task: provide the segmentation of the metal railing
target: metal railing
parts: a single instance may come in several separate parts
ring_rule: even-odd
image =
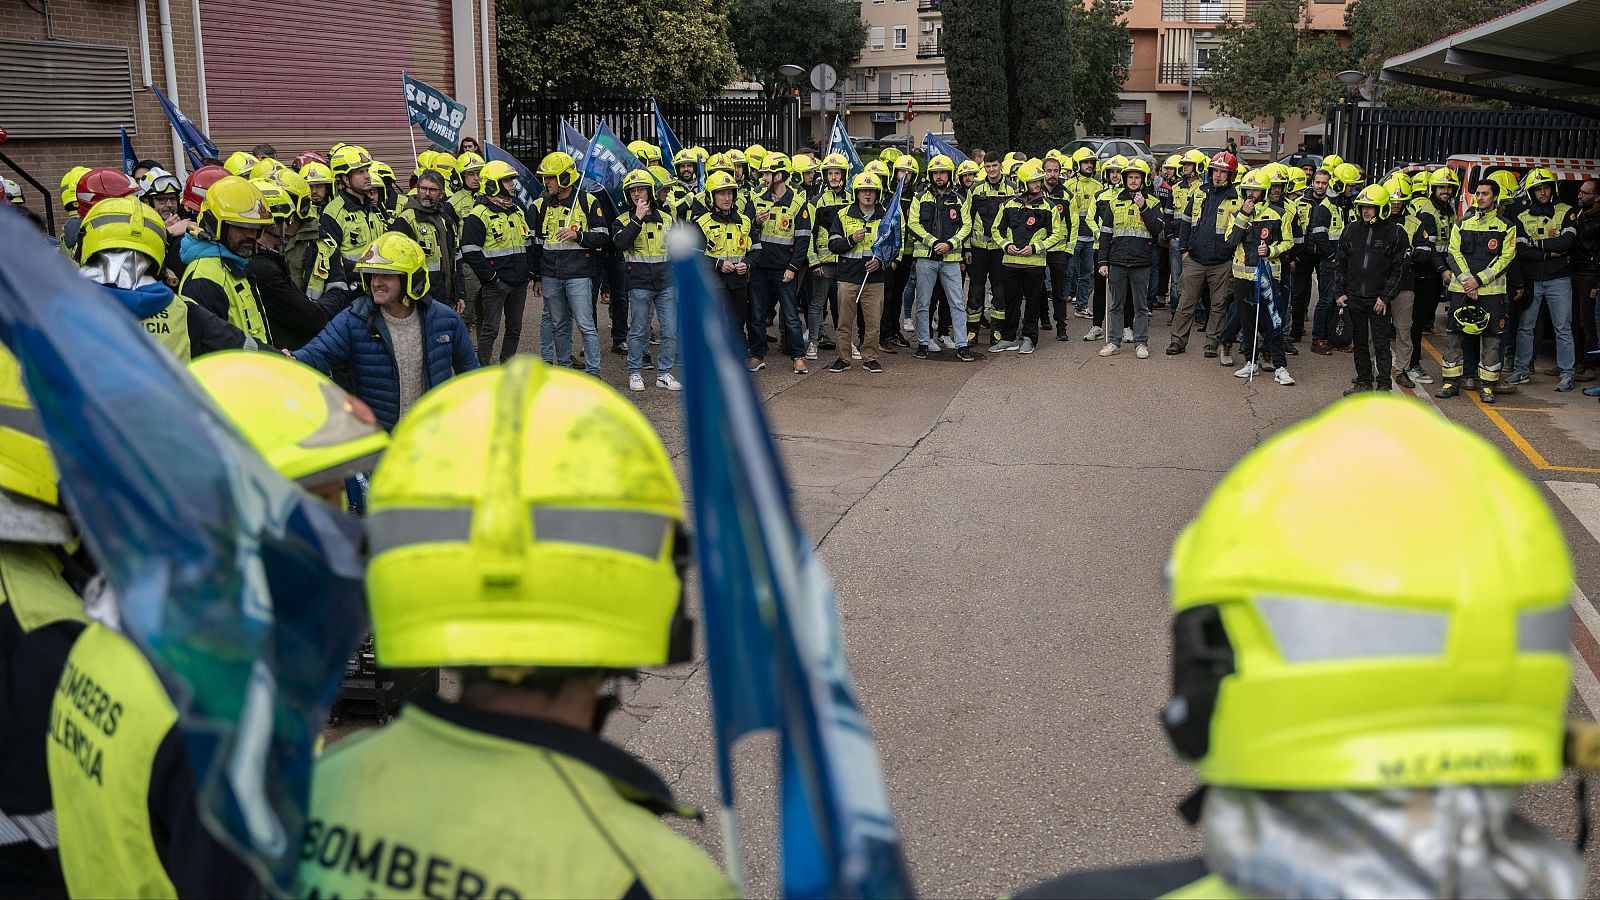
[[[1187,84],[1191,76],[1191,68],[1194,81],[1199,86],[1209,75],[1209,69],[1203,65],[1193,67],[1184,63],[1162,63],[1158,68],[1158,82],[1164,84]]]
[[[656,131],[650,98],[587,98],[507,97],[502,100],[500,111],[502,144],[510,153],[532,167],[543,155],[558,148],[562,117],[585,135],[592,134],[603,120],[626,142],[636,139],[655,141]],[[661,110],[673,132],[686,145],[699,145],[713,151],[756,143],[793,153],[798,136],[799,100],[792,97],[769,98],[715,98],[702,103],[661,103]]]
[[[916,57],[920,59],[929,58],[939,58],[944,56],[944,52],[941,41],[937,38],[930,38],[919,41],[917,46]]]
[[[950,91],[847,91],[844,95],[845,103],[852,105],[885,105],[904,106],[909,100],[914,106],[929,105],[948,105],[950,101]]]
[[[1247,4],[1247,0],[1216,0],[1209,2],[1202,0],[1162,0],[1162,20],[1202,23],[1220,23],[1225,18],[1240,20],[1246,17],[1247,7],[1255,4]]]
[[[1364,171],[1382,172],[1396,165],[1421,162],[1438,163],[1456,154],[1488,154],[1542,156],[1579,159],[1600,158],[1600,122],[1564,113],[1512,110],[1417,109],[1376,107],[1349,107],[1337,105],[1327,110],[1334,144],[1323,150],[1340,153],[1346,160],[1361,165]]]
[[[939,12],[941,9],[941,0],[918,0],[917,13],[924,13]]]

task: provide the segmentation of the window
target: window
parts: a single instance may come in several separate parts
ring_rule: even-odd
[[[858,92],[866,92],[868,89],[868,80],[865,74],[858,74],[854,76],[854,90]]]
[[[895,25],[893,31],[893,48],[899,50],[906,49],[908,44],[908,30],[906,25]]]
[[[932,74],[932,90],[936,93],[943,93],[948,92],[949,88],[947,74],[943,72],[936,72]]]
[[[1130,39],[1124,48],[1123,59],[1123,63],[1124,67],[1131,68],[1133,63],[1134,49],[1134,42]]]
[[[932,34],[934,31],[934,22],[925,20],[920,23],[920,31],[924,34]]]
[[[881,26],[873,26],[870,30],[870,49],[873,51],[884,51],[885,29]]]
[[[911,94],[915,92],[915,85],[916,75],[911,73],[905,73],[900,76],[900,90],[902,94]]]
[[[1195,51],[1196,71],[1202,73],[1207,72],[1210,67],[1209,61],[1217,48],[1211,47],[1197,47]]]

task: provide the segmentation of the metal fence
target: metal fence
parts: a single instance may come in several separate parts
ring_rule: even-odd
[[[570,99],[539,97],[504,98],[501,107],[501,131],[504,149],[530,165],[558,147],[563,117],[585,135],[592,135],[602,120],[625,142],[640,139],[656,143],[655,123],[650,98],[596,98]],[[792,154],[797,146],[799,103],[795,97],[771,98],[716,98],[699,104],[661,103],[662,112],[674,133],[685,146],[701,146],[713,152],[757,143]]]
[[[1600,159],[1600,120],[1547,111],[1412,109],[1373,107],[1335,107],[1329,112],[1331,147],[1342,148],[1341,155],[1371,173],[1411,163],[1438,162],[1457,154],[1491,154],[1545,156],[1582,159]]]

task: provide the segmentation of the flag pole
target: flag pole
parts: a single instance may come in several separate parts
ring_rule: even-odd
[[[735,887],[737,896],[747,896],[746,888],[742,865],[742,852],[740,832],[736,813],[730,796],[720,810],[718,815],[722,836],[726,874]]]
[[[408,136],[410,140],[413,153],[413,168],[415,168],[418,155],[416,147],[414,131],[414,124],[410,123],[408,118]]]
[[[1259,280],[1255,279],[1252,288],[1256,296],[1255,311],[1255,326],[1253,330],[1251,355],[1247,365],[1253,366],[1247,379],[1247,384],[1253,384],[1253,378],[1258,366],[1260,322],[1262,299],[1260,295]]]
[[[595,142],[595,137],[591,137],[586,150],[584,164],[579,174],[579,178],[574,187],[573,201],[567,219],[568,227],[572,224],[583,189],[583,182],[588,176],[592,162]],[[596,137],[598,132],[597,126]]]

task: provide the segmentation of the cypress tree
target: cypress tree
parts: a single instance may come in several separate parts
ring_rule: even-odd
[[[957,140],[964,149],[1007,150],[1012,146],[1012,128],[1009,86],[1007,80],[1008,49],[1005,34],[1011,0],[943,0],[941,9],[944,26],[943,36],[946,68],[951,92],[951,106]]]

